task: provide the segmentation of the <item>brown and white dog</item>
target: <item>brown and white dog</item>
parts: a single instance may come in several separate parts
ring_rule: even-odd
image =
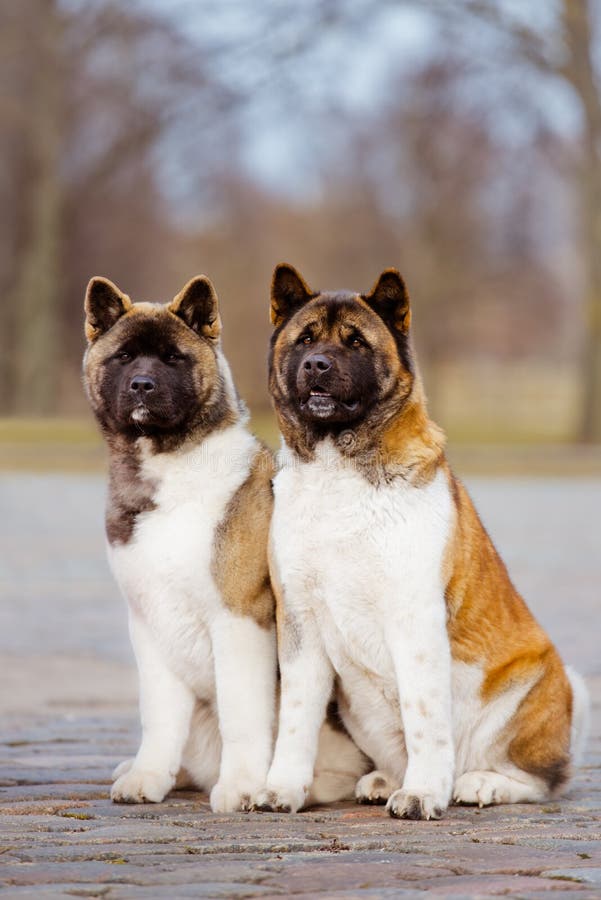
[[[303,805],[313,769],[319,729],[331,691],[335,688],[343,722],[359,747],[374,761],[376,770],[357,781],[356,796],[360,802],[386,802],[391,815],[404,818],[439,818],[453,797],[459,803],[484,805],[542,800],[565,785],[585,738],[589,702],[583,680],[564,666],[552,644],[515,589],[464,488],[446,464],[443,433],[429,418],[409,336],[410,304],[403,280],[396,270],[385,270],[370,293],[312,292],[292,266],[279,265],[272,283],[271,314],[275,328],[270,355],[270,387],[284,442],[274,483],[275,505],[271,533],[272,580],[276,589],[282,695],[277,745],[265,788],[255,800],[259,808],[296,810]]]
[[[134,303],[107,279],[95,278],[89,283],[85,304],[88,347],[83,364],[87,393],[110,450],[110,479],[106,521],[110,564],[128,604],[130,634],[139,670],[142,741],[136,757],[118,766],[110,796],[117,802],[160,802],[179,779],[210,792],[213,811],[225,812],[249,807],[251,798],[264,783],[273,749],[277,670],[273,596],[268,575],[267,542],[272,506],[273,459],[247,429],[247,413],[235,390],[230,371],[220,347],[220,323],[217,295],[205,276],[191,280],[170,304]],[[365,760],[348,737],[327,726],[321,732],[321,750],[309,799],[322,802],[351,795],[356,778],[365,770]]]

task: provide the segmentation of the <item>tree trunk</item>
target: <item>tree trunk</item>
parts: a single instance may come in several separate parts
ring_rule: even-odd
[[[586,288],[586,333],[582,364],[583,398],[578,437],[587,442],[601,442],[601,104],[592,57],[593,33],[590,10],[590,0],[562,0],[561,12],[564,40],[567,53],[562,73],[577,94],[581,102],[583,118],[583,151],[578,182]]]
[[[42,0],[38,3],[39,15],[37,29],[40,43],[34,54],[36,70],[31,107],[28,147],[32,165],[32,178],[28,193],[29,202],[27,236],[18,265],[18,272],[9,302],[14,303],[16,336],[13,352],[15,383],[15,408],[16,412],[49,413],[56,405],[60,358],[59,335],[61,190],[59,166],[60,162],[61,77],[60,58],[61,21],[56,0]]]
[[[586,442],[601,442],[601,162],[598,153],[590,153],[585,160],[580,181],[583,237],[583,244],[585,256],[586,293],[586,329],[582,363],[582,374],[583,398],[578,438]]]

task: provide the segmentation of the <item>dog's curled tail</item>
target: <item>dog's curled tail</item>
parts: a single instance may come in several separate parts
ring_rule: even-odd
[[[572,725],[571,730],[571,749],[572,761],[574,765],[580,765],[589,733],[590,721],[590,695],[583,677],[578,673],[568,666],[566,672],[572,689],[573,697]]]

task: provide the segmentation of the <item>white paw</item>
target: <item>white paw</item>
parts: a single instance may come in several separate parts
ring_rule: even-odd
[[[123,761],[115,767],[113,771],[112,776],[113,781],[116,781],[120,776],[125,774],[130,771],[133,766],[136,757],[132,757]]]
[[[441,818],[447,804],[444,800],[434,794],[417,792],[409,790],[399,789],[390,796],[386,805],[386,809],[392,817],[417,820],[423,819],[428,820]]]
[[[129,770],[119,776],[112,786],[110,795],[113,802],[120,803],[130,803],[161,802],[173,787],[174,779],[169,773],[165,773],[136,769],[133,765]]]
[[[385,804],[392,793],[399,787],[399,783],[388,776],[383,772],[376,770],[366,774],[359,779],[355,788],[355,798],[357,803],[364,804]]]
[[[305,803],[308,791],[308,788],[304,786],[276,786],[270,787],[269,782],[267,787],[257,793],[253,799],[253,808],[262,811],[287,812],[297,812]]]
[[[506,779],[494,772],[480,771],[465,772],[455,782],[453,794],[453,798],[456,803],[472,805],[477,805],[481,808],[488,805],[510,802],[505,790]]]
[[[210,803],[213,813],[229,813],[239,811],[248,811],[253,808],[256,797],[260,790],[259,785],[246,779],[237,778],[228,780],[220,778],[213,788],[210,795]]]

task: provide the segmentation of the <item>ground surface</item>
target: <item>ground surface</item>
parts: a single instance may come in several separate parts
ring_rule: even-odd
[[[601,480],[468,480],[469,487],[516,581],[566,658],[587,675],[594,702],[593,732],[585,762],[566,796],[550,803],[479,810],[453,807],[440,823],[392,821],[381,808],[356,807],[351,803],[290,816],[271,814],[212,816],[205,796],[180,792],[159,806],[112,806],[107,798],[111,766],[135,751],[138,733],[135,705],[136,685],[125,625],[125,612],[104,562],[102,527],[103,484],[98,477],[3,475],[0,485],[0,895],[8,897],[190,897],[271,897],[292,895],[349,898],[448,896],[453,897],[601,897],[601,533],[597,521],[601,507]]]

